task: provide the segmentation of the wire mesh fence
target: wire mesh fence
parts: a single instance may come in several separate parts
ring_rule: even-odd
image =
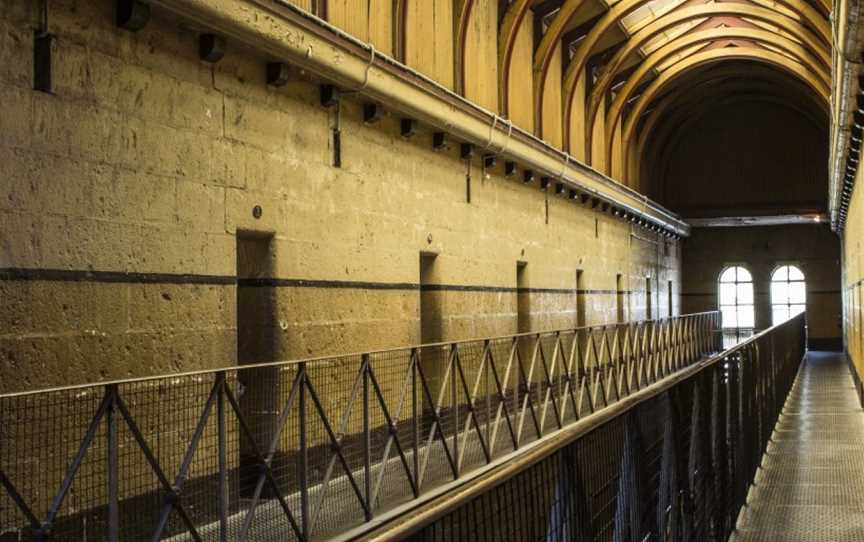
[[[685,541],[726,541],[730,536],[806,350],[805,316],[801,314],[709,359],[687,375],[645,393],[638,401],[609,408],[607,419],[572,435],[564,445],[552,446],[502,473],[495,472],[449,501],[446,496],[428,508],[435,511],[399,524],[384,533],[420,542],[469,540],[484,541]]]
[[[248,366],[0,396],[0,538],[1,542],[36,540],[108,540],[243,541],[328,539],[479,469],[693,363],[719,350],[719,313],[703,313],[660,320],[528,334],[299,361]],[[583,474],[593,480],[602,472],[614,472],[618,441],[610,437],[596,470]],[[538,482],[549,494],[531,505],[551,512],[561,495]],[[597,487],[598,495],[615,496],[608,487]],[[616,516],[606,509],[604,523]]]

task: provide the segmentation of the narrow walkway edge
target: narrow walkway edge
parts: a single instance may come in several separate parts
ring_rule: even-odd
[[[787,399],[748,497],[748,503],[739,517],[737,530],[729,540],[737,542],[766,541],[802,541],[839,542],[864,540],[864,464],[859,455],[864,442],[864,412],[859,405],[851,375],[841,353],[809,352]]]

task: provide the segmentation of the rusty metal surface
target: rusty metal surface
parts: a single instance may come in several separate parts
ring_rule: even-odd
[[[748,496],[748,507],[743,510],[739,518],[737,532],[729,539],[738,542],[801,541],[826,541],[839,542],[864,540],[864,464],[860,456],[864,440],[864,414],[858,402],[851,376],[841,354],[810,352],[802,368],[777,424],[754,485]]]

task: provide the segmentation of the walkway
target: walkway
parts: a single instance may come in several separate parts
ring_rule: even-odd
[[[749,494],[748,505],[739,518],[739,531],[730,538],[734,541],[802,541],[839,542],[864,540],[864,462],[861,452],[864,447],[864,412],[859,406],[851,375],[840,353],[810,352],[784,407],[753,487]]]

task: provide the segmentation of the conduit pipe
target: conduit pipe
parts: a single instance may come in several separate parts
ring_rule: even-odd
[[[366,81],[363,93],[408,116],[447,132],[460,139],[480,145],[491,142],[500,148],[507,148],[507,154],[526,168],[542,171],[554,178],[564,171],[563,180],[568,187],[608,203],[676,235],[689,236],[689,226],[663,207],[584,164],[569,160],[564,152],[520,128],[499,123],[490,138],[490,128],[496,114],[471,102],[420,73],[378,51],[370,65],[372,47],[311,14],[281,0],[152,0],[151,3],[185,19],[237,41],[276,59],[287,62],[346,89],[357,88]]]
[[[834,44],[834,86],[832,98],[832,122],[829,173],[829,205],[832,228],[836,231],[843,228],[839,222],[840,195],[844,176],[844,159],[848,144],[850,129],[849,125],[855,102],[857,76],[860,70],[862,41],[861,18],[861,0],[839,0],[832,14],[832,25]]]

